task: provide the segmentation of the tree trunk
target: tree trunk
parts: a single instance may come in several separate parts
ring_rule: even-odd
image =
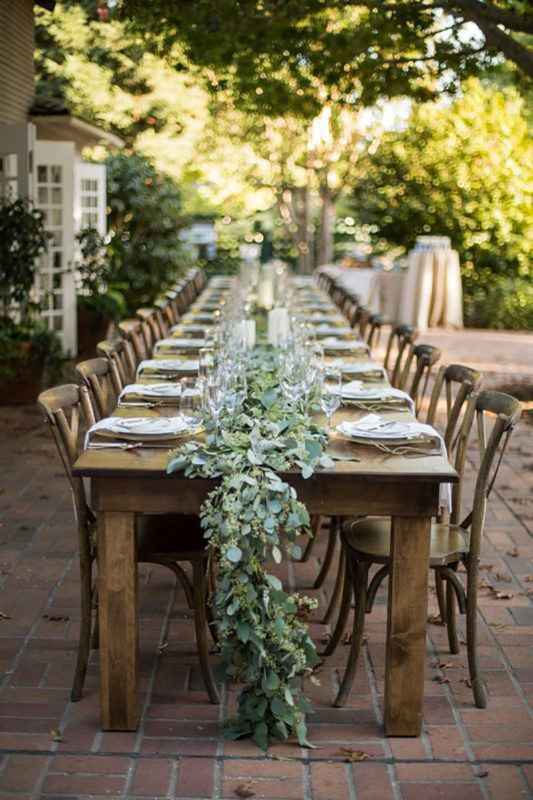
[[[298,256],[298,272],[302,274],[310,274],[313,269],[312,239],[310,228],[311,217],[310,206],[310,195],[309,188],[307,186],[294,189],[293,194],[293,199],[294,215],[297,228],[297,233],[296,244]]]
[[[334,253],[334,245],[333,238],[336,213],[335,204],[332,192],[326,182],[320,188],[320,198],[321,202],[320,213],[320,226],[317,261],[317,266],[321,266],[332,262]]]

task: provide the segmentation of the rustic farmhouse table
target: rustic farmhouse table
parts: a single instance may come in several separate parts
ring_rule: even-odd
[[[418,736],[421,731],[424,676],[430,525],[439,508],[439,485],[457,481],[457,475],[444,455],[415,457],[390,456],[374,449],[342,441],[333,434],[329,450],[347,458],[336,461],[334,468],[316,473],[306,481],[297,473],[282,476],[294,487],[311,514],[344,516],[357,515],[386,515],[392,517],[391,571],[389,580],[385,688],[385,733],[397,736]],[[136,730],[139,717],[138,692],[138,601],[135,532],[135,515],[143,513],[198,513],[205,497],[215,485],[214,481],[166,474],[167,450],[148,447],[131,451],[113,449],[84,451],[75,464],[74,475],[91,478],[93,508],[98,517],[98,558],[100,645],[100,683],[102,727],[106,730]],[[154,409],[118,409],[116,413],[132,416],[175,414],[177,410],[162,407]],[[347,407],[338,412],[336,420],[355,419],[366,412]],[[394,411],[391,419],[412,419],[411,413],[407,409]]]

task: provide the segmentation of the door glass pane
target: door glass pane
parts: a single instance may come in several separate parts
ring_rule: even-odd
[[[51,183],[57,183],[55,184],[61,183],[62,179],[62,167],[59,165],[53,165],[50,167],[51,179],[50,177]]]
[[[38,165],[37,172],[37,178],[39,183],[46,183],[48,180],[48,169],[46,165]]]

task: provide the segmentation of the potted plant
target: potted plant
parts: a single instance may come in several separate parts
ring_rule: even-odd
[[[38,316],[39,306],[32,298],[37,268],[37,258],[46,250],[49,236],[44,227],[42,211],[31,208],[27,200],[7,198],[0,200],[0,404],[14,404],[34,401],[41,387],[43,372],[53,361],[56,365],[61,356],[60,342],[57,337]]]
[[[77,235],[79,257],[76,263],[77,291],[78,349],[78,354],[83,357],[94,355],[96,344],[107,336],[110,324],[125,314],[124,296],[119,286],[113,283],[110,262],[107,256],[107,247],[105,241],[95,229],[87,228]]]

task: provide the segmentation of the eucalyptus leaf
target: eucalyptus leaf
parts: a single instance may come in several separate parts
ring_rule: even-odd
[[[242,558],[242,550],[238,547],[234,545],[229,548],[226,552],[226,558],[233,563],[239,563]]]

